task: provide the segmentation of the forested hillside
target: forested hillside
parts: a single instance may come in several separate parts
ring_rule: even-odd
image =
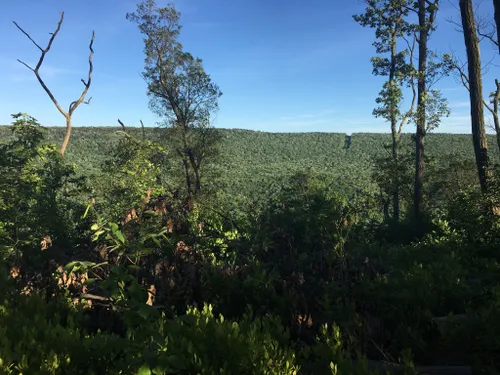
[[[215,128],[213,123],[223,91],[205,70],[203,60],[186,51],[180,40],[180,14],[173,3],[160,8],[154,0],[144,0],[124,18],[136,25],[144,53],[143,77],[151,110],[163,120],[164,128],[129,127],[118,119],[120,127],[73,127],[73,115],[82,103],[92,108],[93,62],[95,32],[88,44],[88,70],[79,95],[63,106],[52,92],[53,79],[45,81],[44,60],[58,44],[64,12],[44,48],[15,21],[14,26],[40,53],[36,66],[18,60],[50,99],[67,126],[45,128],[30,113],[13,113],[11,125],[0,127],[0,375],[64,375],[68,374],[111,375],[467,375],[500,374],[500,82],[495,80],[496,92],[482,92],[483,71],[479,43],[498,45],[497,34],[474,15],[473,0],[458,0],[468,67],[451,54],[440,55],[429,47],[440,30],[436,24],[440,0],[363,0],[364,12],[351,18],[374,33],[372,73],[385,79],[374,101],[373,116],[385,120],[388,134],[351,133],[277,133]],[[442,118],[450,114],[448,102],[437,83],[452,72],[458,75],[469,98],[470,135],[438,134]],[[496,136],[486,134],[485,109],[492,115]],[[314,112],[280,119],[311,119],[324,123]],[[114,90],[118,102],[131,92]],[[292,83],[302,96],[305,81]],[[337,13],[343,2],[328,2]],[[330,68],[328,74],[348,75]],[[105,4],[118,12],[114,1]],[[299,49],[293,40],[294,57]],[[27,92],[26,107],[32,99]]]
[[[272,133],[235,129],[218,129],[222,137],[220,162],[218,166],[225,187],[230,194],[243,194],[256,199],[265,194],[271,186],[284,181],[295,173],[305,171],[326,179],[335,190],[343,191],[348,194],[353,194],[357,191],[373,193],[378,190],[372,179],[374,163],[377,159],[388,155],[389,134],[371,133],[355,133],[350,136],[339,133]],[[73,130],[72,144],[68,149],[68,159],[75,163],[82,174],[96,173],[104,161],[110,157],[113,149],[124,136],[121,127],[78,127]],[[471,135],[461,134],[448,134],[432,133],[427,136],[427,155],[443,165],[450,161],[473,161],[474,155]],[[63,127],[48,127],[47,142],[59,144],[63,139],[65,131]],[[167,134],[169,130],[158,128],[144,128],[145,139],[157,141],[162,139],[162,134]],[[8,126],[1,126],[0,131],[0,143],[5,143],[11,135]],[[143,130],[139,128],[127,128],[128,132],[139,138],[143,137]],[[411,147],[411,134],[404,134],[402,138],[409,151]],[[494,162],[498,157],[498,148],[492,148],[491,156]],[[488,135],[489,142],[495,145],[495,136]]]

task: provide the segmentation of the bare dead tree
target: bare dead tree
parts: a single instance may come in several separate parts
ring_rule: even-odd
[[[47,53],[49,52],[55,39],[61,28],[64,18],[64,12],[62,12],[56,30],[52,33],[46,48],[42,48],[29,34],[14,21],[13,22],[16,27],[41,51],[41,55],[34,69],[26,63],[18,59],[18,61],[32,71],[35,75],[40,84],[52,101],[61,114],[63,115],[66,121],[66,133],[62,144],[60,150],[61,155],[64,155],[71,136],[72,126],[72,116],[74,112],[81,103],[89,104],[92,98],[91,97],[85,102],[85,98],[90,87],[92,79],[93,66],[92,59],[94,53],[93,44],[95,35],[93,30],[89,46],[90,51],[89,60],[89,68],[87,80],[80,79],[84,86],[83,91],[78,99],[72,102],[69,106],[68,112],[64,110],[43,80],[40,74],[40,69]]]

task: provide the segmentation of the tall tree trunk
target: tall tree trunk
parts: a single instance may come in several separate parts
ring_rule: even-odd
[[[60,152],[63,157],[64,155],[66,150],[71,136],[72,126],[72,120],[70,115],[69,114],[66,118],[66,133],[61,146]]]
[[[392,139],[392,157],[395,163],[398,157],[398,151],[399,139],[397,128],[397,104],[393,97],[390,102],[390,115]],[[396,34],[397,33],[393,32],[391,38],[391,65],[389,75],[389,79],[390,91],[393,87],[396,84],[395,79],[396,68],[397,50],[397,43]],[[393,202],[393,217],[395,221],[399,221],[400,215],[400,211],[399,188],[398,184],[394,184],[393,189],[393,194],[392,198]]]
[[[494,15],[497,32],[497,41],[500,43],[500,0],[493,0],[494,10]],[[500,52],[500,44],[499,45],[499,54]]]
[[[488,150],[484,119],[482,87],[481,62],[479,44],[479,40],[477,36],[472,4],[472,0],[459,0],[463,30],[468,62],[469,87],[471,114],[472,135],[480,185],[483,192],[487,191],[488,173]]]
[[[187,194],[188,196],[192,196],[192,188],[191,179],[189,171],[189,165],[188,161],[184,158],[182,154],[181,155],[184,168],[186,182]]]
[[[201,191],[201,184],[200,169],[200,165],[196,162],[195,158],[191,149],[188,149],[187,154],[189,159],[190,165],[193,171],[195,180],[195,188],[194,192],[197,196]]]
[[[414,190],[414,209],[415,217],[417,222],[418,230],[421,231],[423,224],[422,204],[423,202],[423,187],[425,163],[425,158],[424,141],[426,130],[426,81],[427,61],[428,49],[427,44],[428,40],[429,26],[426,19],[426,0],[419,0],[418,14],[419,20],[419,56],[418,79],[417,119],[415,143],[416,151],[416,164]]]
[[[198,194],[201,192],[201,180],[200,176],[199,169],[198,167],[194,167],[195,183],[195,193]]]
[[[497,144],[500,152],[500,122],[498,110],[500,98],[500,83],[498,79],[495,79],[496,89],[495,95],[494,96],[492,100],[493,104],[493,111],[491,111],[493,116],[495,129],[496,133]]]
[[[497,145],[500,151],[500,129],[497,129],[496,131],[496,135]]]

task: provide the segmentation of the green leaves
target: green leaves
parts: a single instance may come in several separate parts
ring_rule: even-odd
[[[144,37],[146,59],[143,76],[148,84],[148,94],[152,110],[165,119],[165,123],[171,130],[169,140],[172,150],[169,156],[177,162],[174,169],[182,176],[183,189],[188,200],[200,194],[205,165],[213,162],[218,153],[218,140],[217,133],[211,125],[211,117],[218,109],[218,100],[222,93],[219,88],[204,70],[201,59],[193,57],[190,53],[184,51],[178,39],[181,27],[179,23],[180,15],[172,4],[160,9],[153,0],[149,0],[138,4],[136,12],[127,14],[127,19],[137,24]]]
[[[71,198],[73,193],[82,187],[80,181],[76,178],[73,166],[63,160],[54,145],[46,144],[45,138],[46,130],[32,117],[26,114],[16,114],[11,128],[12,136],[8,142],[0,145],[0,173],[2,177],[0,185],[0,246],[6,249],[1,257],[12,262],[19,262],[22,258],[24,263],[30,264],[31,270],[43,267],[45,254],[40,251],[58,247],[71,249],[71,237],[75,234],[72,228],[81,206]],[[11,247],[7,250],[6,243]]]

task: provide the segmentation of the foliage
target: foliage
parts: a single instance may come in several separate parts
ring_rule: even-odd
[[[103,191],[98,195],[103,197],[103,211],[112,208],[111,218],[115,220],[121,219],[129,209],[135,208],[138,210],[148,196],[159,196],[165,194],[168,184],[164,177],[166,166],[166,157],[164,148],[146,139],[137,139],[126,133],[113,150],[111,156],[104,162],[103,171],[108,177],[110,184],[101,187]],[[101,206],[97,206],[100,211]]]
[[[148,95],[150,99],[150,107],[160,116],[164,117],[166,125],[171,128],[169,143],[173,151],[169,156],[179,160],[178,168],[183,171],[186,193],[189,199],[201,192],[202,176],[206,164],[211,164],[218,153],[219,134],[211,127],[211,117],[218,109],[218,99],[222,94],[218,87],[205,72],[200,58],[194,58],[190,53],[183,51],[183,47],[178,40],[181,27],[179,23],[180,15],[173,5],[162,8],[157,8],[154,0],[148,0],[138,4],[136,12],[127,14],[127,19],[137,24],[144,37],[145,49],[145,69],[143,76],[148,85]]]
[[[287,335],[276,320],[271,317],[251,321],[247,315],[238,322],[225,320],[222,316],[215,317],[209,305],[200,310],[190,308],[186,315],[167,320],[161,317],[147,325],[135,325],[129,338],[106,333],[91,334],[80,328],[84,322],[84,316],[81,311],[71,309],[55,302],[48,304],[39,296],[16,297],[16,314],[13,309],[13,301],[4,301],[0,307],[0,374],[32,373],[45,374],[77,373],[100,374],[105,368],[108,374],[168,374],[172,373],[191,374],[296,374],[298,369],[293,351],[287,348]]]
[[[15,120],[11,128],[13,137],[8,143],[0,146],[0,173],[3,177],[0,183],[0,246],[2,260],[8,260],[12,265],[32,267],[39,265],[46,256],[43,251],[47,250],[50,256],[54,257],[72,243],[72,237],[76,236],[72,225],[76,216],[81,214],[82,206],[74,201],[76,194],[81,197],[85,192],[81,179],[75,178],[74,167],[64,162],[53,145],[43,144],[45,131],[32,116],[20,113],[13,116]]]
[[[403,85],[410,85],[415,75],[413,64],[413,48],[407,40],[416,28],[408,20],[408,16],[411,10],[412,2],[407,0],[378,0],[376,1],[366,1],[367,6],[364,14],[354,16],[355,20],[363,26],[375,29],[375,40],[374,44],[378,56],[372,58],[373,74],[389,77],[375,102],[382,105],[373,111],[375,117],[382,117],[393,125],[412,114],[413,108],[406,111],[400,111],[403,100]],[[397,50],[400,42],[404,42],[405,48]],[[398,131],[393,128],[393,132]]]
[[[168,205],[177,205],[171,192],[169,166],[159,133],[167,130],[145,130],[146,138],[141,139],[133,128],[122,139],[116,138],[102,170],[88,169],[96,200],[82,216],[84,206],[78,206],[79,215],[49,217],[45,199],[52,198],[56,208],[73,207],[75,199],[86,202],[90,193],[72,181],[73,168],[63,177],[54,171],[66,170],[55,149],[47,145],[33,119],[30,127],[23,121],[2,148],[11,183],[16,187],[17,196],[9,185],[2,185],[6,212],[24,206],[22,221],[39,234],[53,225],[74,244],[59,259],[51,249],[41,252],[35,235],[23,243],[23,256],[16,260],[26,269],[47,267],[46,260],[37,255],[49,254],[53,267],[38,276],[48,287],[43,295],[16,276],[11,262],[2,272],[2,298],[0,355],[4,373],[30,372],[65,373],[69,371],[85,373],[163,373],[175,371],[182,373],[269,373],[278,374],[307,373],[373,374],[370,361],[384,360],[423,363],[449,362],[487,368],[496,365],[495,291],[498,287],[497,192],[493,187],[487,196],[475,193],[476,175],[465,167],[474,160],[460,157],[460,142],[469,143],[466,138],[430,134],[426,197],[430,232],[415,243],[410,221],[389,227],[381,222],[379,205],[367,194],[343,194],[330,175],[323,169],[297,173],[303,165],[320,165],[325,155],[312,159],[323,148],[339,159],[366,165],[358,173],[371,173],[372,155],[382,155],[384,139],[355,133],[345,149],[345,136],[277,135],[231,131],[224,132],[227,159],[221,164],[231,179],[239,173],[226,164],[237,162],[242,167],[261,154],[265,163],[275,158],[280,166],[298,160],[297,166],[271,179],[258,191],[241,190],[237,196],[229,195],[234,186],[196,203],[189,212],[178,216],[175,209],[163,210],[157,199],[166,195]],[[394,175],[390,165],[379,167],[380,176],[370,183],[387,184],[387,195]],[[451,314],[467,316],[460,325],[437,325],[433,319]],[[411,186],[411,153],[400,154],[398,170],[408,169],[408,180],[399,182]],[[5,233],[15,233],[7,213],[1,221]],[[456,346],[460,339],[470,343],[468,353]],[[85,139],[75,132],[73,150]],[[299,151],[293,160],[293,150],[283,141],[288,139]],[[91,177],[97,173],[106,179],[99,185]],[[64,188],[79,194],[66,199]],[[448,156],[438,144],[456,152]],[[133,207],[137,217],[123,216]],[[316,145],[310,151],[302,145]]]
[[[379,95],[374,115],[391,122],[391,134],[269,133],[212,128],[212,121],[221,92],[205,71],[201,61],[184,50],[180,41],[180,15],[173,5],[158,8],[154,0],[145,0],[127,18],[137,24],[144,38],[145,70],[150,106],[165,122],[166,128],[124,128],[119,137],[115,129],[76,128],[65,161],[52,144],[63,139],[65,129],[44,129],[28,114],[16,114],[12,127],[0,129],[0,374],[272,374],[276,375],[422,373],[421,365],[472,366],[474,373],[494,373],[500,365],[500,282],[500,172],[494,170],[487,191],[479,192],[470,135],[426,134],[426,172],[423,184],[423,215],[407,215],[412,210],[416,138],[401,132],[402,126],[422,113],[402,109],[404,90],[414,89],[413,45],[405,40],[415,33],[430,31],[438,1],[419,1],[426,12],[424,30],[408,22],[418,3],[402,0],[366,0],[366,13],[355,18],[361,24],[375,29],[377,58],[372,58],[374,73],[389,78]],[[447,71],[431,52],[425,79],[427,93],[418,100],[426,102],[427,129],[419,129],[418,137],[435,128],[448,112],[445,99],[432,87]]]

